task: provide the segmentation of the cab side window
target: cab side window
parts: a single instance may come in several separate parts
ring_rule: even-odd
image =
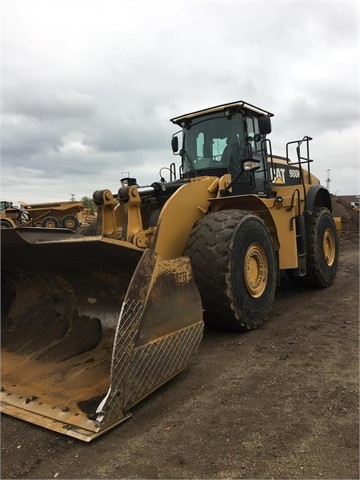
[[[255,135],[259,133],[258,120],[257,118],[253,117],[246,117],[246,141],[248,149],[248,154],[255,157],[260,154],[261,154],[261,147],[260,142],[255,142]]]

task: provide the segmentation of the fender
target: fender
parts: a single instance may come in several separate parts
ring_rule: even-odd
[[[328,190],[320,185],[314,185],[310,187],[307,193],[306,200],[306,214],[312,215],[314,207],[319,207],[323,206],[328,208],[332,213],[332,207],[330,194]]]

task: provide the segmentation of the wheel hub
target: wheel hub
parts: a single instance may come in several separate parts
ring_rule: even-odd
[[[70,220],[67,220],[66,224],[67,228],[72,229],[74,228],[75,223],[72,219],[68,219]]]
[[[266,288],[268,276],[268,267],[266,255],[264,249],[259,243],[253,243],[248,248],[245,255],[244,270],[244,275],[245,283],[248,293],[254,298],[260,297],[264,292]]]
[[[334,263],[336,257],[336,253],[335,240],[334,235],[331,229],[329,229],[329,228],[325,230],[323,238],[323,249],[324,259],[326,263],[328,266],[332,266]]]

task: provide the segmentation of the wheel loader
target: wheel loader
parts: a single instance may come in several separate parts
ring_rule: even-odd
[[[294,282],[320,288],[331,286],[336,274],[339,252],[338,238],[342,220],[333,217],[330,195],[310,171],[309,136],[287,143],[284,157],[273,155],[270,139],[272,113],[242,101],[237,101],[175,117],[171,120],[178,129],[171,141],[173,153],[180,160],[160,171],[160,179],[148,186],[139,186],[135,178],[123,178],[116,193],[106,189],[94,192],[93,199],[97,206],[97,223],[82,232],[33,228],[11,229],[2,231],[2,371],[1,406],[2,412],[87,442],[93,440],[129,417],[133,406],[184,369],[199,348],[205,324],[216,329],[249,330],[261,326],[271,311],[276,288],[284,274]]]

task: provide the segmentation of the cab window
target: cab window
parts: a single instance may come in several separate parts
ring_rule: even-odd
[[[246,117],[246,139],[249,150],[251,149],[252,154],[255,155],[261,153],[261,146],[260,142],[255,142],[254,137],[255,139],[255,135],[259,133],[258,120],[256,117]]]

